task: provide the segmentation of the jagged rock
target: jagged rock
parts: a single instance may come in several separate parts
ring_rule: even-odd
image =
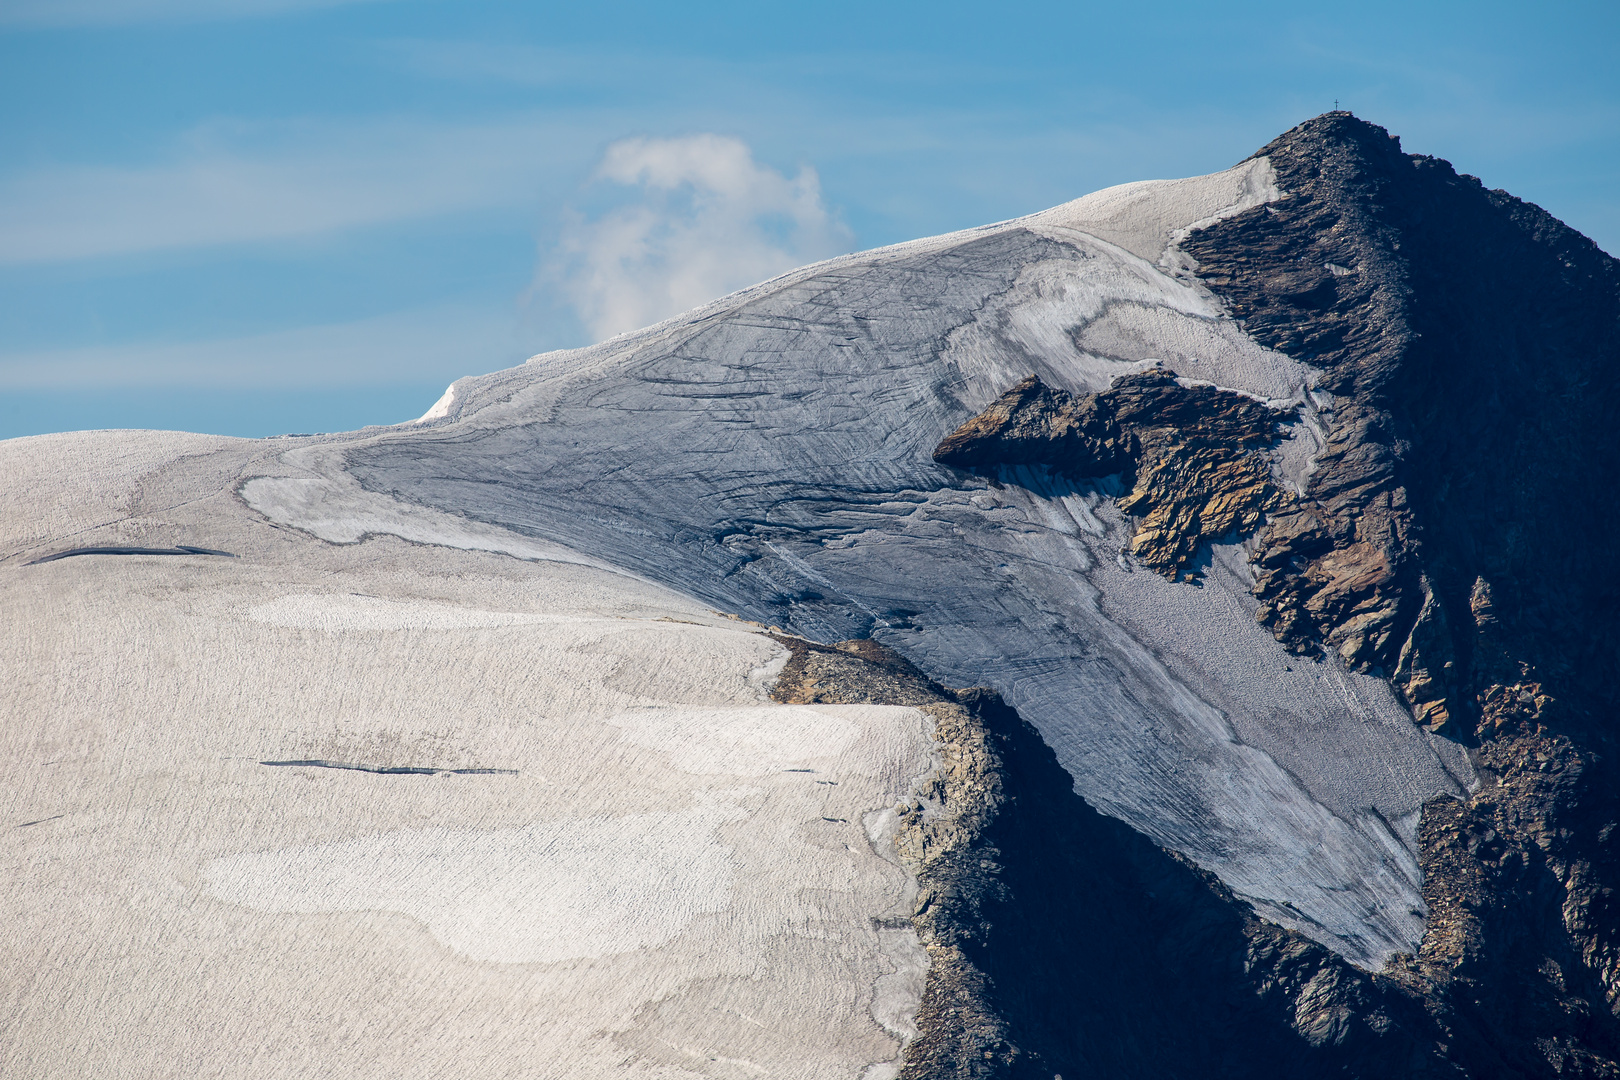
[[[1439,601],[1429,580],[1422,579],[1423,603],[1412,630],[1402,648],[1392,679],[1419,723],[1435,731],[1447,730],[1451,720],[1451,707],[1448,701],[1448,688],[1455,683],[1450,631],[1443,606]]]
[[[1385,131],[1335,113],[1291,131],[1260,152],[1277,170],[1283,198],[1195,231],[1182,243],[1202,279],[1261,342],[1320,368],[1319,389],[1332,395],[1332,422],[1298,498],[1271,500],[1252,558],[1258,619],[1295,652],[1328,648],[1354,670],[1386,672],[1421,726],[1477,743],[1482,784],[1464,800],[1437,799],[1425,806],[1420,836],[1428,922],[1417,956],[1390,969],[1440,1022],[1451,1060],[1474,1076],[1620,1076],[1620,914],[1614,903],[1620,870],[1607,842],[1620,811],[1612,752],[1620,581],[1613,552],[1620,505],[1601,493],[1568,505],[1586,473],[1620,457],[1620,438],[1606,411],[1620,377],[1620,265],[1541,211],[1428,158],[1404,155]],[[992,408],[971,423],[980,432],[1017,418]],[[1019,461],[1037,460],[1033,427],[1018,440]],[[1122,508],[1144,504],[1135,491]]]
[[[934,718],[939,766],[918,796],[904,804],[895,849],[919,882],[913,922],[931,960],[913,1041],[907,1047],[900,1080],[1048,1080],[1051,1076],[1272,1077],[1288,1075],[1455,1077],[1435,1024],[1405,981],[1362,972],[1318,944],[1259,919],[1213,877],[1098,814],[1079,797],[1036,731],[991,690],[943,688],[894,653],[868,640],[825,645],[779,636],[792,653],[771,694],[781,703],[912,704]]]
[[[1262,538],[1258,563],[1272,572],[1262,617],[1290,643],[1324,639],[1359,668],[1394,670],[1435,589],[1442,607],[1458,607],[1478,570],[1490,565],[1492,578],[1547,581],[1534,605],[1544,626],[1591,626],[1617,590],[1612,561],[1595,557],[1616,517],[1612,500],[1597,500],[1560,525],[1558,476],[1616,450],[1616,434],[1597,405],[1612,393],[1617,375],[1620,271],[1596,246],[1535,207],[1460,175],[1440,159],[1404,154],[1388,132],[1344,114],[1328,114],[1280,137],[1259,152],[1276,169],[1285,197],[1261,211],[1236,215],[1192,233],[1182,246],[1198,263],[1199,275],[1257,340],[1321,368],[1320,389],[1335,396],[1335,421],[1304,496],[1315,513],[1313,542],[1301,546],[1299,529],[1275,527]],[[1433,654],[1441,641],[1424,629],[1434,685],[1424,691],[1454,714],[1462,701],[1468,641],[1451,641],[1451,656]],[[1544,638],[1534,663],[1571,652],[1613,671],[1614,620],[1603,618],[1600,637]],[[1368,608],[1385,612],[1379,634],[1345,633],[1346,620]],[[1352,547],[1366,574],[1316,567],[1332,547],[1341,562]],[[1576,596],[1565,583],[1576,568],[1590,586]],[[1451,617],[1446,634],[1467,625]]]
[[[1243,395],[1200,385],[1184,386],[1166,372],[1150,371],[1116,378],[1108,390],[1079,397],[1046,387],[1035,374],[1024,379],[942,441],[932,456],[940,463],[972,467],[1039,463],[1081,480],[1120,472],[1131,489],[1117,505],[1138,518],[1130,549],[1142,563],[1174,580],[1183,576],[1202,544],[1221,536],[1251,534],[1284,499],[1272,479],[1269,461],[1258,452],[1277,442],[1279,423],[1289,415]]]
[[[998,464],[1053,464],[1068,474],[1081,477],[1103,476],[1127,468],[1137,447],[1113,422],[1112,410],[1099,410],[1095,394],[1076,397],[1066,391],[1050,388],[1033,374],[1015,384],[985,409],[942,440],[932,455],[936,462],[966,467],[992,467]]]
[[[1449,1033],[1450,1057],[1476,1076],[1620,1076],[1615,957],[1620,954],[1619,870],[1608,837],[1620,810],[1612,751],[1620,578],[1613,553],[1620,503],[1598,492],[1571,499],[1591,470],[1620,456],[1620,435],[1607,412],[1620,375],[1620,264],[1542,211],[1421,155],[1406,155],[1385,131],[1343,114],[1330,114],[1293,130],[1263,149],[1287,195],[1265,211],[1234,216],[1191,235],[1185,245],[1204,279],[1257,339],[1322,368],[1322,388],[1336,396],[1335,423],[1296,513],[1273,518],[1255,556],[1261,619],[1288,643],[1325,639],[1353,666],[1386,669],[1421,723],[1477,742],[1481,785],[1463,801],[1438,799],[1426,805],[1420,834],[1427,922],[1424,940],[1405,977]]]

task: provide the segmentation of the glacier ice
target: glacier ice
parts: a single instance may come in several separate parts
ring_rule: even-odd
[[[795,271],[637,333],[461,382],[421,423],[337,438],[303,464],[320,501],[248,483],[243,498],[274,520],[343,541],[394,530],[431,544],[453,522],[483,548],[542,558],[556,549],[679,589],[719,609],[824,641],[871,634],[950,685],[992,685],[1041,730],[1090,802],[1213,871],[1261,911],[1371,968],[1417,944],[1424,915],[1413,843],[1420,805],[1472,782],[1463,751],[1416,728],[1382,680],[1291,656],[1254,623],[1240,559],[1213,557],[1200,588],[1134,569],[1123,551],[1129,528],[1099,487],[1037,474],[974,476],[932,463],[933,445],[1017,380],[1030,374],[1075,393],[1101,389],[1116,375],[1159,363],[1180,377],[1316,407],[1312,369],[1254,344],[1192,277],[1175,241],[1195,226],[1279,196],[1264,158],[1204,178],[1126,185],[1023,219],[841,258]],[[1278,470],[1300,476],[1312,442],[1292,439]],[[357,524],[341,538],[330,530],[346,511]]]

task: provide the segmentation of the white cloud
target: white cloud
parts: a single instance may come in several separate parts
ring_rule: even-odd
[[[302,237],[384,222],[482,208],[532,206],[549,178],[561,194],[565,176],[579,168],[600,135],[589,117],[560,122],[519,117],[501,122],[463,127],[383,120],[337,124],[304,123],[216,125],[191,133],[169,162],[142,166],[39,166],[0,180],[0,264],[58,261],[159,250]]]
[[[0,354],[0,388],[18,390],[168,386],[186,388],[308,388],[315,392],[334,387],[453,379],[518,364],[536,349],[522,338],[514,310],[494,305],[464,304],[405,311],[337,324],[300,327],[225,339],[167,343],[136,343]]]
[[[715,133],[668,139],[634,138],[616,142],[607,149],[594,175],[598,191],[607,184],[630,192],[630,200],[593,218],[576,214],[567,226],[556,257],[542,275],[558,281],[584,323],[598,340],[641,327],[800,265],[849,250],[851,236],[824,205],[816,172],[805,165],[791,178],[755,161],[747,144]]]
[[[51,27],[112,25],[160,21],[213,21],[263,16],[359,3],[382,2],[378,0],[0,0],[0,25],[47,26]]]

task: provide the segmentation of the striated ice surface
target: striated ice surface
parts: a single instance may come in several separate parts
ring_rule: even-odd
[[[1124,550],[1129,531],[1101,485],[1077,485],[1034,469],[978,477],[932,463],[938,440],[1026,374],[1079,393],[1102,388],[1116,375],[1160,363],[1180,376],[1316,409],[1311,369],[1252,343],[1193,279],[1175,242],[1192,226],[1279,197],[1265,160],[1206,177],[1124,186],[1030,218],[816,264],[650,328],[579,351],[547,354],[514,370],[462,381],[421,423],[353,436],[297,463],[303,474],[250,481],[242,496],[269,517],[342,543],[393,530],[412,539],[548,559],[555,548],[677,588],[720,609],[826,641],[870,634],[951,685],[992,685],[1038,727],[1091,803],[1209,868],[1268,917],[1299,929],[1369,968],[1419,941],[1424,913],[1413,843],[1421,804],[1472,782],[1464,753],[1416,728],[1383,681],[1292,657],[1254,623],[1241,550],[1217,546],[1201,585],[1177,584],[1135,567]],[[1279,456],[1279,476],[1302,478],[1321,429],[1311,415]]]

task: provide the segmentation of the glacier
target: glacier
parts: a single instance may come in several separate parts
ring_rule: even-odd
[[[1334,409],[1308,365],[1256,345],[1198,282],[1178,242],[1190,230],[1280,197],[1264,157],[1207,177],[1124,185],[1021,219],[832,260],[784,275],[655,326],[579,350],[542,354],[520,368],[459,380],[419,422],[303,441],[239,485],[240,498],[271,521],[342,544],[385,533],[425,543],[591,563],[673,588],[718,610],[821,641],[873,636],[949,686],[989,685],[1040,729],[1088,802],[1210,870],[1267,918],[1299,930],[1370,970],[1418,944],[1425,914],[1414,847],[1423,803],[1465,792],[1474,781],[1465,749],[1417,728],[1383,679],[1291,655],[1254,622],[1241,537],[1214,547],[1200,583],[1173,583],[1131,563],[1128,522],[1112,506],[1109,480],[1082,485],[1028,467],[981,476],[935,465],[929,453],[939,440],[1027,374],[1077,394],[1104,389],[1115,376],[1151,367],[1300,409],[1300,420],[1276,458],[1279,479],[1300,481]]]

